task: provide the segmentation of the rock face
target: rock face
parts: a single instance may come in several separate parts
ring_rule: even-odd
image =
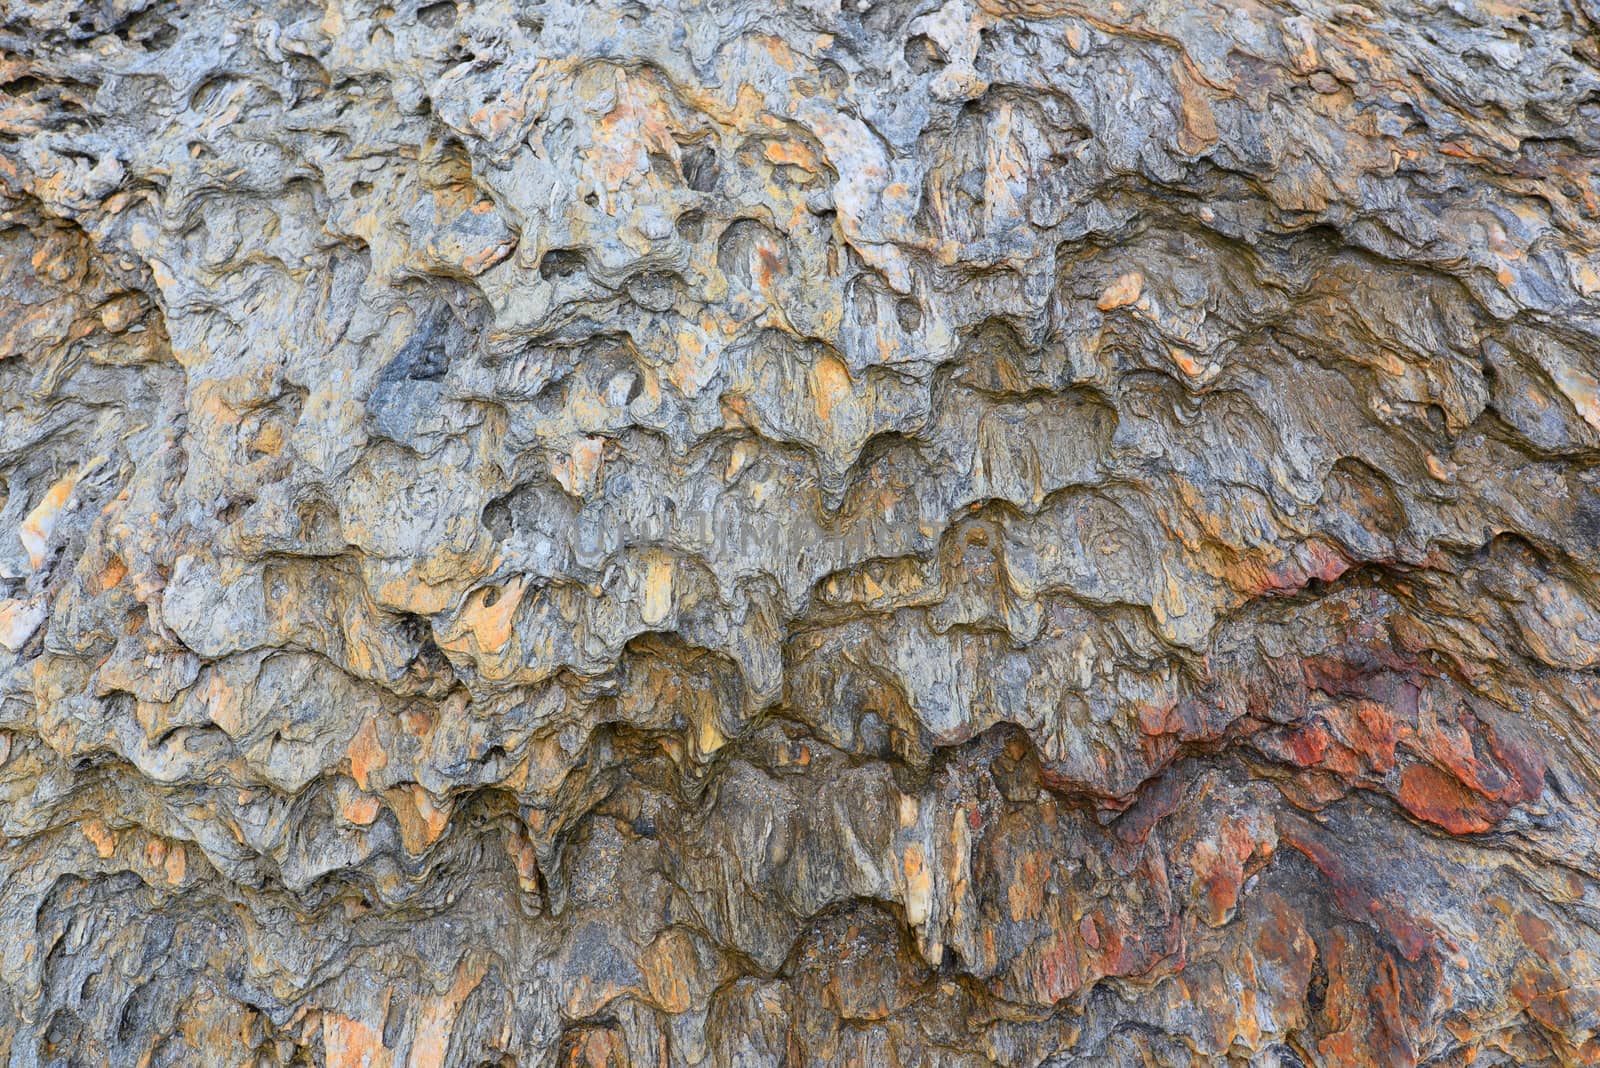
[[[1591,0],[1289,0],[548,0],[8,1],[0,10],[0,1042],[10,1065],[427,1066],[1511,1065],[1600,1063],[1600,13]]]

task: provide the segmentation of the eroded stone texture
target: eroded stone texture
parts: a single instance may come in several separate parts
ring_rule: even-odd
[[[427,1066],[1499,1065],[1600,1063],[1600,682],[1600,13],[1588,2],[1033,0],[693,2],[9,0],[0,15],[0,1041],[10,1065]]]

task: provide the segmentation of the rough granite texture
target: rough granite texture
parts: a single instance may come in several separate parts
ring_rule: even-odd
[[[1600,6],[1593,0],[547,0],[98,0],[0,0],[0,1049],[9,1066],[323,1065],[327,1068],[1545,1065],[1600,1064]]]

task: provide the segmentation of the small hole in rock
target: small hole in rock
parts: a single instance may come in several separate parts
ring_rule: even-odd
[[[689,211],[680,216],[676,223],[676,230],[680,237],[686,241],[695,242],[702,238],[705,217],[703,213],[698,211]]]
[[[705,145],[684,150],[682,157],[682,167],[685,179],[690,189],[699,192],[711,192],[715,187],[719,176],[716,152],[711,146]]]
[[[581,271],[584,265],[584,259],[581,252],[571,249],[553,249],[546,252],[540,260],[539,273],[543,279],[567,278]]]
[[[426,4],[417,9],[417,18],[419,23],[431,29],[439,30],[455,22],[457,14],[456,5],[452,0],[440,0],[440,2]]]
[[[904,56],[907,66],[914,74],[921,75],[934,71],[946,63],[947,59],[942,49],[929,37],[920,34],[908,39],[904,49]]]

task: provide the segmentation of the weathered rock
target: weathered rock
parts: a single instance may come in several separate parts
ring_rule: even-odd
[[[607,1066],[1595,1064],[1600,1054],[1600,10],[1587,0],[1222,4],[1181,0],[848,0],[836,3],[11,0],[0,12],[0,1048],[11,1065]]]

